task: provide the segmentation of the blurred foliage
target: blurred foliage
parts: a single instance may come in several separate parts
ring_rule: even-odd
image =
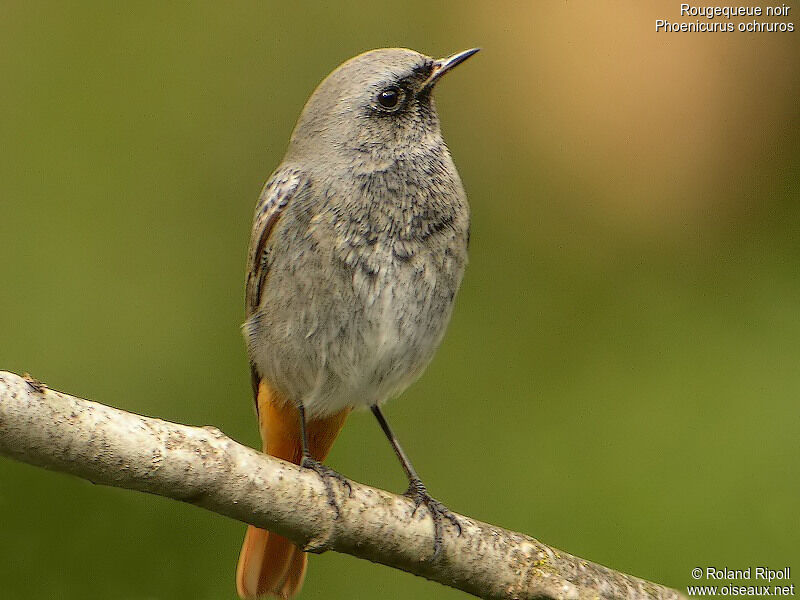
[[[300,107],[319,80],[344,59],[372,47],[403,45],[437,56],[481,44],[485,50],[449,78],[437,93],[445,134],[470,195],[474,217],[471,263],[444,346],[420,382],[387,408],[389,418],[433,493],[455,510],[532,535],[582,557],[677,587],[686,586],[692,566],[800,568],[797,506],[800,495],[800,295],[798,218],[800,214],[800,58],[797,34],[655,34],[655,18],[677,18],[678,3],[568,1],[517,3],[228,3],[1,3],[0,8],[0,258],[0,369],[30,372],[51,386],[129,410],[193,424],[214,424],[247,444],[258,445],[240,326],[242,318],[244,262],[252,209],[261,185],[281,157]],[[6,598],[234,599],[233,575],[244,525],[178,503],[92,484],[3,460],[0,464],[0,577]],[[343,555],[313,556],[303,598],[457,598],[461,593]],[[401,492],[403,474],[370,414],[354,414],[328,462],[357,480]]]

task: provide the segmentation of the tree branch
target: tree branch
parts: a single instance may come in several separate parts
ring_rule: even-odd
[[[682,599],[677,591],[608,569],[557,550],[527,536],[462,517],[463,531],[459,537],[452,526],[446,527],[443,552],[435,561],[429,562],[433,547],[433,525],[424,507],[413,514],[413,502],[403,497],[353,482],[351,496],[338,487],[341,514],[337,519],[328,503],[324,487],[317,474],[242,446],[214,427],[192,427],[137,415],[55,391],[30,378],[0,371],[0,455],[85,478],[95,483],[137,490],[179,500],[284,535],[308,551],[333,550],[394,567],[486,599],[587,599],[591,598]]]

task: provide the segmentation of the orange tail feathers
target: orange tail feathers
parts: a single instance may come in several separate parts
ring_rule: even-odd
[[[307,562],[306,554],[286,538],[249,525],[247,530],[237,569],[237,591],[244,600],[273,596],[285,599],[291,598],[299,593],[304,580]],[[264,452],[278,458],[299,464],[302,458],[302,443],[298,410],[294,404],[285,401],[262,379],[258,387],[257,402],[260,428]],[[307,427],[309,450],[313,459],[320,461],[324,460],[343,425],[351,409],[346,410],[324,419],[309,421]]]

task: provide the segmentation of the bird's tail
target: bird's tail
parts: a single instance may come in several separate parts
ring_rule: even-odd
[[[240,597],[247,600],[272,596],[285,599],[291,598],[300,592],[305,575],[307,556],[301,549],[284,537],[249,525],[246,533],[237,568],[237,589]],[[302,442],[298,410],[294,404],[285,401],[262,379],[258,386],[257,403],[264,453],[298,464],[302,458]],[[313,459],[324,461],[350,410],[346,410],[324,419],[308,421],[307,428],[309,450]]]

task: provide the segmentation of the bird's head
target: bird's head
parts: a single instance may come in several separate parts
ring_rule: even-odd
[[[333,161],[337,155],[346,160],[353,153],[384,157],[429,143],[441,142],[439,123],[432,97],[434,87],[444,74],[477,52],[477,48],[458,53],[446,58],[437,60],[408,49],[390,48],[369,51],[346,61],[323,80],[310,97],[302,113],[292,136],[290,151],[303,154],[324,153]]]

